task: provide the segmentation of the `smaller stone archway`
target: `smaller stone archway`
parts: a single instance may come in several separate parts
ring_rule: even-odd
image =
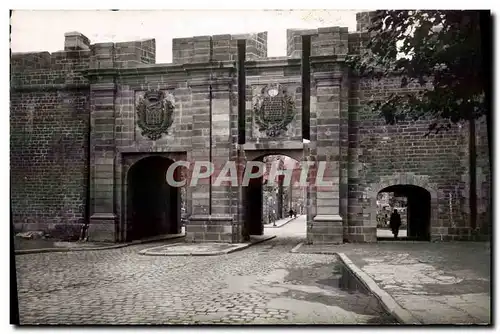
[[[432,237],[431,233],[432,227],[437,225],[438,213],[437,184],[429,182],[429,177],[424,175],[417,175],[413,173],[395,173],[394,175],[382,177],[378,183],[372,183],[368,195],[370,199],[370,217],[369,226],[377,227],[376,215],[377,213],[377,195],[382,192],[392,192],[399,193],[399,195],[408,199],[408,237],[412,239],[430,241]],[[376,234],[376,227],[374,231]]]
[[[392,211],[397,209],[402,219],[402,227],[399,234],[399,240],[409,240],[430,241],[430,222],[431,200],[430,193],[426,190],[424,188],[412,185],[403,185],[399,184],[390,186],[381,190],[378,194],[385,193],[392,193],[397,198],[402,198],[406,199],[406,203],[403,208],[398,206],[391,208],[391,212],[387,212],[389,218],[392,213]]]
[[[152,155],[143,158],[135,162],[129,169],[125,176],[126,202],[125,240],[128,241],[141,239],[166,234],[178,234],[181,228],[181,193],[180,188],[169,185],[166,181],[166,172],[170,166],[174,161],[165,157],[156,155]],[[178,175],[173,176],[178,179]]]

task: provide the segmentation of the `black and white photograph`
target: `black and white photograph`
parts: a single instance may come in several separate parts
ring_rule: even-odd
[[[494,86],[495,10],[484,9],[362,9],[380,7],[431,7],[431,3],[384,4],[339,3],[343,9],[293,8],[292,3],[258,3],[253,8],[215,8],[177,3],[175,8],[120,8],[120,3],[68,10],[61,4],[42,9],[18,8],[13,1],[9,10],[9,96],[9,119],[4,121],[5,151],[5,216],[5,268],[10,264],[4,299],[10,299],[9,330],[37,326],[81,326],[152,325],[168,327],[233,326],[245,328],[307,326],[413,327],[462,325],[477,328],[493,327],[493,207]]]

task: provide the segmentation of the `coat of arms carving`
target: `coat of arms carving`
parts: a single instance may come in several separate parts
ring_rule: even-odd
[[[157,140],[162,137],[163,134],[168,134],[168,130],[173,122],[173,112],[175,108],[175,103],[174,98],[171,94],[167,94],[163,91],[159,90],[150,90],[145,92],[143,96],[139,98],[136,108],[137,109],[138,125],[142,131],[142,135],[152,140]]]
[[[265,131],[266,135],[270,137],[274,137],[279,136],[282,132],[287,131],[287,127],[293,119],[294,115],[295,104],[292,96],[288,95],[286,88],[278,84],[270,84],[264,87],[263,87],[259,95],[254,98],[253,107],[256,123],[259,127],[259,131]]]

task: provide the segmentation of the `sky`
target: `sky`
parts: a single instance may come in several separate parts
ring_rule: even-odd
[[[92,43],[107,42],[120,42],[152,38],[156,38],[156,63],[168,63],[172,61],[172,38],[207,35],[252,33],[268,31],[268,57],[286,56],[286,29],[295,28],[308,29],[327,26],[339,26],[348,27],[350,32],[356,29],[355,10],[160,10],[122,10],[118,11],[98,10],[91,11],[19,10],[13,12],[11,19],[11,52],[58,51],[64,49],[64,32],[77,31],[88,37]]]

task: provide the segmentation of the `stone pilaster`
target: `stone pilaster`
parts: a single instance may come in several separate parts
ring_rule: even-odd
[[[362,150],[359,143],[360,136],[359,133],[359,116],[360,112],[359,85],[358,78],[353,78],[350,83],[349,112],[349,116],[348,120],[349,124],[349,164],[348,187],[348,215],[347,213],[348,226],[347,239],[352,242],[364,242],[363,228],[364,230],[363,192],[360,188],[360,183],[362,179],[360,175],[362,165],[359,160]],[[375,239],[376,242],[376,234]]]
[[[349,152],[349,93],[350,89],[349,82],[349,78],[346,72],[344,72],[342,77],[340,91],[340,167],[340,182],[339,186],[340,208],[340,216],[343,217],[343,237],[345,240],[348,233],[348,186]]]
[[[194,166],[195,162],[209,162],[209,145],[210,141],[208,129],[210,125],[210,96],[208,80],[199,81],[193,81],[189,83],[192,99],[190,108],[192,113],[192,132],[190,161],[192,170]],[[192,202],[191,213],[188,224],[186,226],[186,240],[190,242],[199,242],[204,240],[206,229],[203,218],[197,219],[198,216],[203,217],[209,215],[210,195],[209,178],[199,179],[196,185],[191,185],[192,176],[188,185],[190,190],[190,194]]]
[[[340,98],[342,74],[334,71],[334,66],[329,66],[325,69],[324,63],[321,68],[317,68],[313,73],[313,78],[315,83],[316,101],[316,162],[315,166],[316,174],[316,214],[312,223],[312,243],[343,243],[343,225],[340,213],[339,189],[340,181],[340,121],[339,123],[341,108]]]
[[[238,80],[236,68],[231,69],[230,92],[230,104],[229,115],[230,119],[229,123],[230,131],[230,141],[231,145],[230,150],[230,160],[235,161],[238,174],[238,184],[232,186],[231,207],[231,214],[233,218],[232,239],[236,243],[243,241],[245,232],[244,229],[244,217],[243,194],[244,189],[241,186],[241,182],[245,165],[245,153],[242,147],[238,146]]]
[[[219,79],[212,86],[212,117],[211,121],[212,127],[212,159],[215,169],[212,190],[212,214],[223,214],[227,215],[231,214],[230,206],[231,188],[231,183],[227,182],[223,182],[219,185],[216,184],[216,180],[231,157],[230,108],[230,82],[226,79]],[[229,176],[229,173],[224,172],[225,176]]]
[[[192,91],[193,131],[191,163],[210,161],[210,148],[212,152],[212,160],[215,172],[211,180],[208,178],[199,180],[197,186],[191,187],[192,201],[192,214],[186,227],[187,238],[188,242],[233,242],[232,222],[233,218],[230,207],[231,187],[224,182],[219,186],[214,185],[216,178],[224,165],[231,158],[229,141],[230,137],[229,125],[230,119],[230,79],[219,79],[212,82],[212,96],[210,96],[210,81],[206,80],[195,82],[191,82],[190,86]]]
[[[231,78],[227,76],[227,73],[217,73],[217,80],[212,81],[212,116],[211,120],[212,128],[212,161],[215,171],[212,182],[212,211],[210,219],[210,224],[213,229],[218,231],[216,234],[206,235],[206,240],[212,241],[229,242],[237,242],[233,229],[233,215],[231,207],[233,196],[237,195],[230,182],[224,181],[218,184],[217,179],[222,172],[226,176],[230,176],[237,177],[235,169],[222,171],[227,162],[231,160],[232,151],[230,126],[231,90]]]
[[[90,223],[88,232],[90,241],[116,241],[117,236],[116,231],[116,216],[114,208],[114,187],[115,157],[115,145],[114,130],[115,122],[114,111],[115,85],[114,80],[111,76],[108,80],[97,83],[91,85],[91,136],[90,140],[91,152],[91,210]]]

